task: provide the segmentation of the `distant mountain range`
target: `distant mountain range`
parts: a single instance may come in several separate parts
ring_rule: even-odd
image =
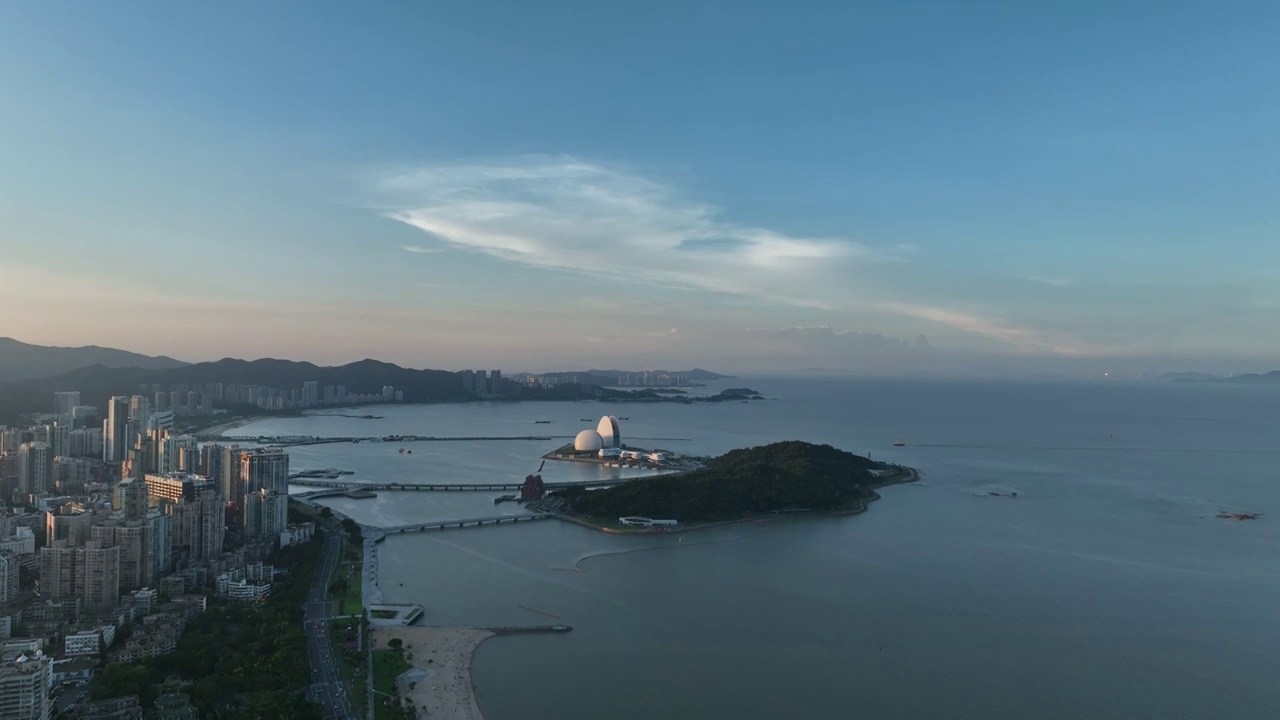
[[[467,399],[456,373],[438,370],[415,370],[372,360],[366,360],[335,367],[322,367],[311,363],[272,359],[248,361],[228,358],[222,360],[157,369],[137,368],[113,368],[97,364],[56,375],[0,385],[0,415],[49,411],[52,405],[52,392],[79,389],[84,404],[105,408],[109,396],[142,393],[145,386],[156,384],[166,387],[184,383],[197,390],[207,383],[228,383],[249,384],[286,389],[296,388],[306,381],[317,381],[322,385],[344,385],[349,393],[377,394],[385,384],[403,391],[405,402],[420,402]]]
[[[53,392],[80,390],[82,403],[104,409],[111,395],[152,394],[153,385],[165,391],[182,384],[199,391],[208,383],[256,385],[290,391],[311,380],[323,386],[344,386],[348,393],[377,394],[388,384],[403,393],[404,402],[464,401],[477,397],[463,389],[460,374],[441,370],[418,370],[369,359],[332,368],[311,363],[276,359],[242,360],[233,358],[190,364],[166,357],[151,357],[105,347],[62,348],[31,345],[0,337],[0,422],[13,421],[21,415],[52,411]],[[676,401],[642,389],[632,392],[607,390],[600,386],[616,384],[618,376],[641,375],[644,371],[594,370],[562,375],[579,375],[580,379],[550,388],[519,387],[513,397],[547,400],[608,399],[627,401]],[[730,377],[698,368],[684,371],[649,370],[650,375],[682,376],[692,382]]]
[[[0,383],[4,383],[56,375],[92,365],[98,365],[108,368],[126,368],[163,369],[180,367],[187,364],[166,356],[153,357],[117,349],[94,346],[76,347],[53,347],[28,344],[8,337],[0,337]]]

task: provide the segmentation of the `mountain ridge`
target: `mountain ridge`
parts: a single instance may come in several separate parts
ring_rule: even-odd
[[[168,356],[151,356],[119,349],[92,345],[71,347],[37,345],[23,342],[10,337],[0,337],[0,383],[14,382],[58,375],[80,368],[96,365],[111,368],[123,368],[164,369],[184,366],[188,364]]]

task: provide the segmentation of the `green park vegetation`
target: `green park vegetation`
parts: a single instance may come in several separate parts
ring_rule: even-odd
[[[402,642],[398,639],[392,639],[389,644],[390,648],[373,652],[373,687],[377,694],[375,704],[375,720],[405,720],[416,717],[411,701],[399,698],[395,680],[401,675],[413,667],[405,657]]]
[[[578,487],[557,492],[569,513],[603,525],[616,525],[618,516],[636,516],[677,520],[686,524],[736,520],[773,513],[799,510],[838,512],[858,509],[867,499],[874,497],[873,488],[909,470],[872,460],[824,445],[790,441],[732,451],[709,461],[704,468],[690,472],[635,481],[610,488],[587,492]]]
[[[363,614],[361,572],[361,562],[344,562],[339,565],[335,574],[335,579],[330,583],[329,592],[339,603],[338,614],[358,616]]]
[[[210,599],[209,610],[189,620],[175,653],[138,664],[109,664],[97,675],[90,689],[90,698],[96,700],[138,694],[146,708],[152,707],[160,685],[171,677],[185,682],[183,688],[203,717],[234,717],[249,720],[264,720],[322,718],[321,707],[305,700],[302,690],[310,681],[302,607],[323,546],[320,535],[311,542],[282,549],[271,558],[278,568],[287,568],[286,574],[276,576],[272,593],[263,603],[247,603]]]

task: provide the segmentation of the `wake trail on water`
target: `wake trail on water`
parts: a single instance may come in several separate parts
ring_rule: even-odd
[[[597,599],[634,614],[664,632],[671,632],[672,628],[637,608],[611,597],[586,588],[532,572],[519,566],[473,549],[427,534],[422,536],[432,541],[455,549],[486,561],[503,568],[524,576],[578,592]]]
[[[773,529],[767,529],[730,538],[697,542],[681,542],[674,544],[658,545],[620,550],[605,550],[587,553],[578,557],[572,567],[558,567],[550,569],[577,572],[583,574],[588,574],[585,568],[581,566],[583,562],[593,558],[653,551],[729,543],[751,538],[770,533]]]

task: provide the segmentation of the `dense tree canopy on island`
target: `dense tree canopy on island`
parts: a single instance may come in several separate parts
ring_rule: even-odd
[[[852,508],[871,494],[870,486],[879,480],[877,473],[896,468],[825,445],[790,441],[732,451],[710,461],[705,468],[690,473],[633,481],[612,488],[589,491],[578,489],[558,492],[570,513],[613,523],[620,516],[639,516],[676,519],[684,523],[729,520],[786,510],[834,511]]]

